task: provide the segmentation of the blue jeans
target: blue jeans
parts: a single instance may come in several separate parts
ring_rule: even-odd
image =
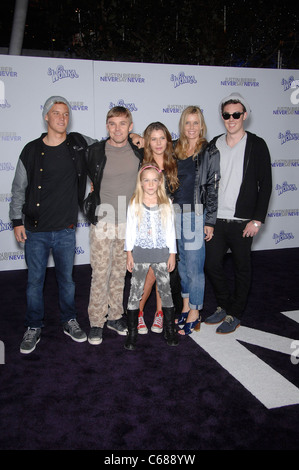
[[[182,298],[189,298],[189,305],[190,309],[202,310],[203,304],[205,285],[204,265],[205,259],[205,247],[203,227],[204,227],[204,215],[197,216],[194,212],[183,212],[180,214],[176,214],[176,229],[178,241],[178,251],[179,257],[178,268],[181,281]]]
[[[26,231],[27,239],[25,243],[25,257],[28,269],[27,298],[27,307],[25,319],[25,327],[43,327],[44,313],[44,300],[43,295],[44,283],[49,256],[52,249],[53,260],[54,259],[56,276],[59,292],[59,303],[62,323],[76,317],[75,300],[75,284],[72,276],[75,251],[75,228],[57,231],[43,232],[34,232]]]

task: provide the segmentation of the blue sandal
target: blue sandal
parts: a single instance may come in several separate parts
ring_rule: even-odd
[[[187,312],[182,312],[179,317],[175,322],[175,324],[179,326],[180,327],[182,327],[185,323],[187,319],[189,312],[189,311]]]
[[[200,317],[195,320],[196,321],[185,323],[184,327],[181,329],[184,330],[185,335],[190,335],[195,329],[198,331],[200,329],[201,317]],[[199,327],[196,328],[196,327],[199,323]]]

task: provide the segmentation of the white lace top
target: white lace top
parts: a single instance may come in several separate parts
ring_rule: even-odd
[[[125,251],[133,251],[135,261],[137,261],[135,256],[138,252],[138,258],[140,258],[141,250],[144,250],[143,257],[143,261],[149,261],[149,256],[154,262],[165,261],[165,255],[169,256],[170,253],[176,253],[176,238],[174,222],[174,215],[171,202],[171,217],[163,227],[161,219],[161,212],[158,206],[151,208],[143,206],[143,214],[139,227],[138,224],[138,218],[135,213],[135,201],[129,205],[127,216],[125,247]]]

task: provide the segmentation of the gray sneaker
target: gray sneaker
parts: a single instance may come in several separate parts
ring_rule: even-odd
[[[225,319],[226,315],[226,311],[220,307],[217,307],[216,311],[213,314],[206,318],[205,323],[210,325],[217,324],[221,322]]]
[[[79,342],[84,342],[87,340],[87,336],[85,332],[81,329],[76,319],[71,319],[63,325],[63,329],[64,333],[70,336],[74,341]]]
[[[91,327],[88,338],[88,341],[90,344],[97,345],[102,343],[102,336],[103,328],[99,327]]]
[[[28,354],[32,352],[36,347],[36,346],[40,340],[41,332],[41,328],[32,328],[28,327],[23,337],[23,339],[20,346],[20,352],[24,354]]]
[[[110,329],[115,331],[120,335],[126,336],[128,331],[126,323],[124,318],[122,316],[120,319],[116,320],[108,320],[107,323],[107,327]]]

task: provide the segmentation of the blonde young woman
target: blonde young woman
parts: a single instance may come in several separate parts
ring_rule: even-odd
[[[205,243],[212,239],[216,221],[218,202],[218,185],[220,174],[219,154],[210,152],[206,137],[207,130],[203,115],[199,107],[195,106],[188,106],[181,115],[179,125],[180,137],[175,144],[175,153],[178,163],[178,170],[179,188],[174,192],[173,201],[176,207],[180,209],[176,215],[176,229],[177,233],[179,258],[178,267],[181,280],[181,286],[183,301],[183,309],[177,323],[182,329],[178,332],[182,335],[190,335],[194,329],[199,329],[201,318],[199,313],[203,306],[205,283],[204,267],[205,257]]]
[[[135,350],[138,333],[137,328],[138,324],[139,304],[144,288],[145,280],[150,266],[155,276],[160,294],[164,319],[164,335],[169,346],[174,346],[178,344],[174,321],[174,309],[170,286],[170,278],[169,273],[175,268],[176,241],[174,215],[172,204],[166,193],[163,172],[157,165],[153,164],[143,164],[138,174],[135,193],[132,197],[128,208],[125,245],[125,251],[127,251],[127,268],[132,274],[130,293],[128,301],[127,316],[128,333],[125,344],[126,350]]]
[[[170,199],[172,194],[178,187],[177,166],[177,162],[174,156],[172,139],[168,130],[164,124],[160,122],[153,122],[147,126],[144,132],[143,140],[144,148],[144,154],[143,163],[154,163],[163,171],[165,179],[165,185],[167,194]],[[146,334],[148,331],[144,317],[144,307],[156,280],[152,269],[150,268],[145,282],[143,295],[139,306],[138,329],[138,334]],[[151,330],[156,333],[161,333],[163,329],[163,313],[160,295],[156,285],[156,310]],[[177,269],[171,273],[171,286],[173,298],[175,305],[175,310],[181,308],[180,282],[178,278]]]

